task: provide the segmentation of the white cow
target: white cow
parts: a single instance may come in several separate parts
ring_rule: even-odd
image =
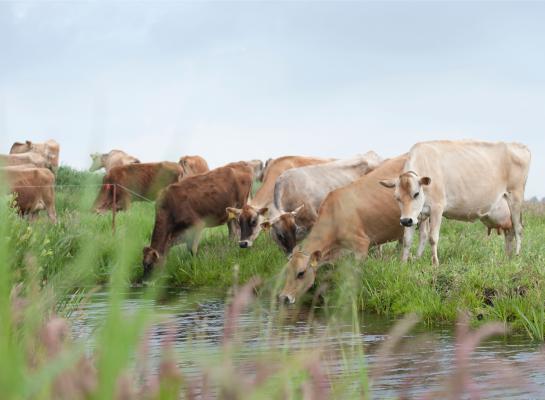
[[[378,167],[384,160],[372,150],[364,154],[345,160],[341,160],[320,164],[290,169],[282,173],[276,180],[274,191],[274,205],[278,214],[262,224],[262,228],[266,229],[270,228],[271,236],[286,253],[290,254],[296,244],[304,238],[317,220],[319,207],[329,192],[336,189],[347,185]]]
[[[395,197],[401,209],[400,223],[406,227],[406,234],[411,237],[415,222],[422,216],[429,217],[430,229],[430,244],[432,248],[432,263],[438,265],[437,247],[442,217],[465,221],[473,221],[479,219],[489,227],[503,230],[505,234],[506,252],[510,255],[513,250],[513,240],[516,239],[516,254],[520,253],[522,228],[521,217],[521,210],[531,157],[529,149],[522,144],[497,142],[465,141],[440,141],[424,142],[414,145],[411,149],[402,174],[397,179],[381,181],[382,185],[395,189]]]

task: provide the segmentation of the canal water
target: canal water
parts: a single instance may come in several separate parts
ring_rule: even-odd
[[[295,353],[301,350],[309,352],[320,350],[325,354],[323,366],[331,376],[337,377],[356,372],[349,370],[362,363],[350,363],[343,359],[341,349],[349,349],[355,344],[363,348],[368,370],[381,372],[373,380],[372,391],[374,398],[395,398],[403,394],[410,398],[424,397],[444,386],[457,367],[456,356],[457,344],[453,325],[432,329],[420,323],[403,336],[390,355],[386,357],[379,355],[397,321],[387,317],[361,313],[355,330],[352,318],[335,317],[335,323],[331,324],[331,309],[327,317],[321,308],[292,308],[273,309],[260,300],[259,305],[251,307],[240,315],[238,332],[243,344],[235,357],[251,359],[258,350],[262,351]],[[147,342],[152,364],[157,365],[165,338],[172,337],[174,357],[185,376],[201,376],[206,357],[220,354],[224,331],[225,299],[213,292],[176,291],[170,294],[169,300],[160,302],[145,300],[140,291],[130,291],[123,303],[124,314],[129,315],[142,307],[151,307],[158,321],[149,331]],[[483,398],[545,399],[545,356],[542,360],[540,345],[532,342],[523,334],[489,338],[479,344],[471,355],[469,376],[474,378],[476,392]],[[95,294],[70,316],[74,337],[85,342],[90,352],[94,346],[93,337],[105,319],[108,308],[108,293],[100,292]]]

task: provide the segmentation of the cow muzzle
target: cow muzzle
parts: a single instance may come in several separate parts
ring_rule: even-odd
[[[405,227],[409,227],[413,226],[414,222],[412,218],[401,218],[400,220],[400,224]]]
[[[252,242],[247,240],[241,240],[243,241],[239,241],[239,244],[240,248],[250,248],[252,246]]]
[[[285,304],[291,304],[295,303],[295,297],[289,294],[281,294],[280,293],[279,298],[280,303]]]

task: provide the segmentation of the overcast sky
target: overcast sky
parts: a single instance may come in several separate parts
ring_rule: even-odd
[[[396,2],[350,3],[332,2],[262,3],[252,2],[97,2],[0,2],[0,152],[7,153],[12,141],[55,139],[61,144],[61,162],[78,168],[90,166],[89,152],[122,149],[145,161],[176,160],[183,154],[202,154],[213,167],[233,160],[274,157],[286,154],[347,157],[373,149],[385,157],[402,154],[415,142],[440,138],[520,141],[530,146],[533,156],[526,196],[545,196],[545,11],[545,3]]]

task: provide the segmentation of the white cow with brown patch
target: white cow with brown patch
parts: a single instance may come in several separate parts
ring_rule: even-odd
[[[503,230],[505,234],[506,252],[510,255],[513,250],[513,241],[516,241],[515,253],[519,254],[521,246],[522,222],[521,210],[531,157],[530,151],[526,146],[516,143],[468,141],[435,141],[418,143],[412,147],[402,173],[397,178],[380,182],[385,186],[395,189],[394,194],[401,211],[400,222],[409,233],[419,218],[429,216],[430,230],[430,244],[432,248],[432,261],[434,265],[439,264],[437,248],[442,217],[464,221],[473,221],[479,219],[489,227]]]

